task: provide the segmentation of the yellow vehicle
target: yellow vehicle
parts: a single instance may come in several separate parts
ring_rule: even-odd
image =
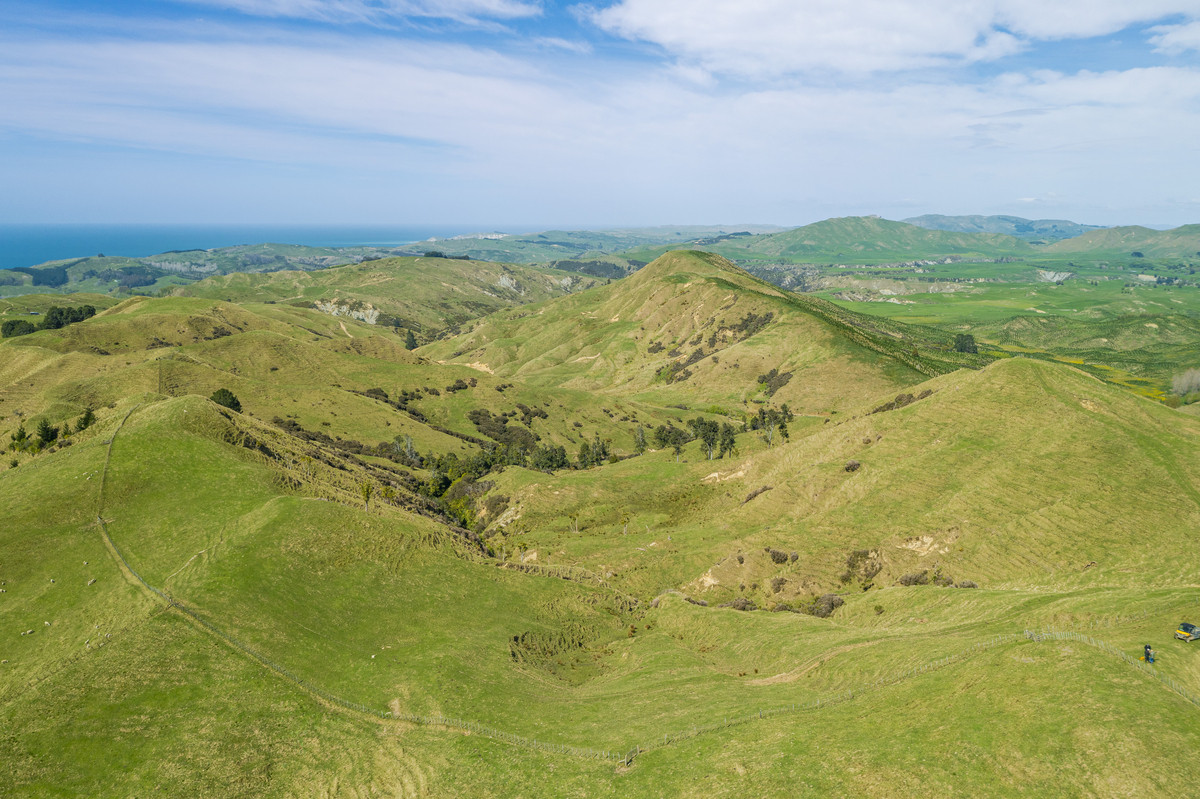
[[[1189,642],[1200,639],[1200,627],[1189,623],[1181,623],[1175,633],[1175,638]]]

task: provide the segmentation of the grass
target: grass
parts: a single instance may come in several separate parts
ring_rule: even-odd
[[[1045,627],[1082,630],[1134,655],[1149,641],[1161,652],[1156,671],[1200,695],[1198,651],[1169,637],[1176,623],[1200,616],[1190,550],[1200,516],[1199,421],[1065,366],[1022,357],[929,377],[837,332],[859,318],[797,303],[735,273],[696,263],[495,316],[457,339],[409,353],[389,331],[295,307],[193,298],[135,299],[69,329],[0,343],[5,425],[48,415],[57,422],[95,401],[98,423],[59,448],[0,471],[4,516],[0,529],[0,703],[6,723],[0,793],[14,796],[100,794],[344,795],[395,792],[440,796],[907,795],[929,787],[954,795],[1187,795],[1191,785],[1169,776],[1197,764],[1200,710],[1106,651],[1073,642],[1012,641],[978,650],[996,636]],[[795,366],[807,383],[865,374],[840,394],[793,388],[816,408],[795,420],[786,444],[740,431],[735,454],[709,462],[696,444],[554,475],[513,467],[486,476],[509,501],[504,519],[481,531],[492,557],[433,517],[377,501],[364,510],[358,484],[396,478],[378,462],[290,436],[264,420],[289,414],[309,428],[373,443],[406,429],[432,449],[473,447],[357,392],[441,386],[414,405],[436,426],[467,433],[471,408],[507,413],[519,402],[548,410],[531,424],[544,441],[572,443],[600,433],[625,453],[634,426],[704,414],[727,420],[764,398],[708,375],[704,386],[653,384],[642,345],[688,343],[731,293],[749,310],[773,309],[781,320],[718,354],[744,364]],[[630,768],[515,747],[474,732],[403,724],[335,709],[231,647],[122,577],[94,524],[98,513],[125,559],[147,580],[244,645],[329,693],[374,709],[459,717],[545,742],[614,751],[646,747]],[[854,690],[859,699],[760,719],[651,748],[664,737]],[[830,619],[769,609],[831,592],[846,600]],[[979,583],[979,589],[900,585],[900,577],[924,569]],[[841,581],[850,553],[868,549],[881,571]],[[226,414],[204,398],[219,384],[235,390],[247,412]],[[871,413],[901,391],[932,394],[896,409]],[[636,360],[602,364],[634,332]],[[717,606],[738,596],[755,601],[754,613]],[[446,385],[474,377],[476,386],[448,393]],[[604,373],[626,381],[599,392]],[[643,314],[634,327],[608,319]],[[911,670],[958,655],[937,670]],[[797,554],[779,564],[767,550]],[[576,580],[549,576],[568,566]]]

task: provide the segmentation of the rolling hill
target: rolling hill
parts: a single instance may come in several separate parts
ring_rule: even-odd
[[[1176,258],[1191,259],[1200,258],[1200,225],[1192,224],[1163,231],[1137,226],[1124,226],[1092,231],[1077,237],[1054,243],[1046,248],[1046,252],[1058,255],[1086,254],[1096,258]]]
[[[315,307],[326,312],[363,321],[414,330],[420,338],[432,338],[447,329],[495,311],[563,295],[599,284],[598,279],[572,273],[510,264],[416,257],[383,259],[307,272],[236,273],[207,279],[173,291],[173,295],[220,299],[233,302],[283,303],[301,307]]]
[[[510,376],[536,385],[568,387],[616,396],[625,395],[664,405],[685,402],[692,406],[746,406],[772,399],[808,413],[825,413],[866,396],[911,384],[927,376],[984,361],[953,352],[946,339],[930,338],[920,331],[844,311],[826,302],[784,291],[753,277],[720,256],[688,250],[668,253],[628,278],[592,291],[489,317],[457,337],[433,344],[421,351],[438,360],[474,363],[500,376]]]
[[[1045,242],[1076,237],[1094,230],[1102,229],[1102,226],[1080,224],[1068,220],[1050,219],[1032,220],[1020,217],[1004,215],[968,215],[950,216],[935,214],[927,214],[902,220],[903,222],[934,230],[969,233],[986,233],[1001,234],[1030,241]]]
[[[1169,631],[1200,608],[1190,551],[1200,518],[1200,421],[1058,364],[957,354],[935,335],[773,288],[712,253],[672,252],[622,281],[491,313],[457,335],[408,352],[394,329],[287,303],[316,296],[293,275],[210,287],[226,297],[131,298],[69,326],[0,341],[0,441],[44,419],[57,427],[93,406],[96,421],[37,453],[18,447],[0,467],[0,712],[5,720],[0,790],[5,796],[168,794],[254,796],[907,796],[926,791],[963,795],[1190,795],[1179,775],[1200,763],[1200,659]],[[633,433],[697,419],[732,423],[735,448],[711,460],[699,441],[636,450]],[[607,439],[613,456],[570,468],[485,460],[526,439],[574,448]],[[401,278],[372,298],[369,264],[337,288],[375,306],[404,302]],[[741,423],[786,401],[797,411],[787,439]],[[208,399],[221,386],[240,397],[240,413]],[[1135,660],[1145,642],[1161,650],[1153,668]]]

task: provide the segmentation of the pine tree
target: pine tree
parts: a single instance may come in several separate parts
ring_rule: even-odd
[[[411,329],[407,329],[406,331],[404,347],[408,350],[414,350],[418,345],[414,335]]]
[[[40,444],[43,448],[48,445],[58,438],[59,433],[59,429],[50,425],[47,419],[43,418],[38,425],[37,436]]]

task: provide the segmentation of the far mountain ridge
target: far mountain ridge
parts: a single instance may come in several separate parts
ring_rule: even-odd
[[[952,215],[927,214],[904,219],[903,222],[934,230],[971,233],[998,233],[1030,241],[1054,241],[1076,237],[1093,230],[1101,230],[1104,226],[1082,224],[1062,219],[1043,219],[1033,220],[1011,215]]]

